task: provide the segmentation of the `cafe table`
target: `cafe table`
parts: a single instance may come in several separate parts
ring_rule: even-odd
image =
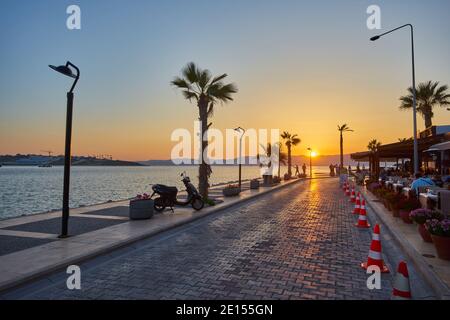
[[[428,200],[432,200],[436,205],[438,200],[438,195],[433,194],[429,193],[420,193],[419,195],[419,199],[422,208],[428,208]]]

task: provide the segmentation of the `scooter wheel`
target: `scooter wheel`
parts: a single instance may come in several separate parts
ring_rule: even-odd
[[[158,212],[162,212],[167,207],[161,202],[163,201],[159,198],[158,198],[154,200],[154,210]]]
[[[204,207],[204,203],[202,199],[197,198],[193,200],[192,200],[191,204],[192,208],[193,208],[198,211],[202,209]]]

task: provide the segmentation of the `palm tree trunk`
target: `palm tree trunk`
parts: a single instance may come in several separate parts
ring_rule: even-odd
[[[289,177],[292,175],[291,170],[291,146],[289,145],[287,146],[288,150],[288,173]]]
[[[425,127],[426,129],[432,126],[432,116],[430,114],[426,114],[424,115],[425,121]]]
[[[207,110],[208,102],[204,98],[200,98],[198,103],[200,120],[201,122],[201,138],[200,136],[201,142],[201,162],[199,166],[199,192],[204,199],[208,199],[208,165],[205,161],[204,156],[206,148],[207,150],[208,143],[207,138],[205,141],[203,140],[204,134],[207,130]]]
[[[340,169],[342,169],[344,165],[343,156],[343,136],[341,131],[340,136]]]

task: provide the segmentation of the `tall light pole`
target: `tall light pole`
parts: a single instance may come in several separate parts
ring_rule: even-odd
[[[238,132],[241,132],[239,147],[239,188],[241,188],[242,174],[241,176],[242,170],[242,139],[244,135],[246,130],[241,127],[237,127],[237,128],[233,129]]]
[[[311,148],[307,148],[307,149],[310,153],[310,179],[312,179],[312,154],[313,150]]]
[[[73,91],[78,81],[80,74],[79,69],[74,65],[68,61],[67,61],[66,65],[57,66],[49,65],[50,68],[64,75],[75,79],[69,92],[67,92],[67,103],[66,126],[65,148],[64,171],[63,199],[62,218],[62,224],[61,233],[59,237],[62,238],[68,237],[69,204],[70,175],[71,155],[71,145],[72,123],[73,104],[73,100],[74,96]],[[76,70],[76,74],[74,74],[69,66]]]
[[[369,39],[372,41],[376,41],[381,37],[388,34],[405,27],[410,27],[411,35],[411,39],[412,61],[412,79],[413,101],[413,127],[414,133],[413,131],[414,143],[414,172],[416,175],[419,171],[419,155],[418,151],[417,128],[417,119],[416,96],[415,73],[415,66],[414,43],[414,30],[412,24],[406,24],[404,25],[386,32],[376,36]]]

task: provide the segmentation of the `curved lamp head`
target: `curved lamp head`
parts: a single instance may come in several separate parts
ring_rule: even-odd
[[[370,38],[370,41],[375,41],[379,39],[381,37],[377,35],[378,36],[374,36]]]
[[[62,74],[71,78],[75,79],[75,80],[70,90],[70,93],[72,93],[75,86],[79,78],[80,73],[79,69],[75,65],[68,61],[67,61],[66,65],[55,66],[53,65],[49,65],[50,68]],[[69,66],[76,70],[76,74],[74,74],[72,70]]]
[[[75,79],[77,78],[77,76],[73,74],[72,70],[67,66],[62,65],[60,66],[49,65],[50,68],[62,74]]]

